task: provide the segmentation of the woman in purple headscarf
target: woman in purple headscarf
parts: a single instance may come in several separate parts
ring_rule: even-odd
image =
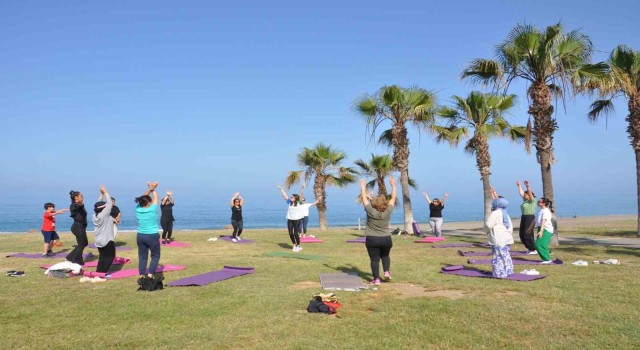
[[[509,251],[510,245],[514,243],[513,236],[513,226],[507,211],[508,201],[497,195],[492,187],[492,211],[487,220],[486,225],[487,229],[488,241],[492,248],[492,276],[498,278],[505,278],[514,273],[513,263]]]

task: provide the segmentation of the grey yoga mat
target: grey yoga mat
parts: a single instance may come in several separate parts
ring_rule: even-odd
[[[367,285],[364,285],[361,279],[358,275],[343,273],[328,273],[326,274],[320,274],[320,280],[322,288],[326,290],[357,291],[361,289],[368,289]]]
[[[252,274],[255,272],[255,268],[251,267],[244,267],[224,266],[223,269],[189,277],[170,282],[168,286],[201,286],[220,281],[248,274]]]
[[[443,267],[440,273],[470,277],[494,278],[490,272],[480,270],[473,268],[467,267],[460,265],[454,265],[456,266]],[[544,278],[547,276],[539,275],[530,275],[515,273],[505,278],[495,278],[498,279],[502,279],[518,281],[531,281]]]
[[[562,260],[558,259],[553,260],[551,264],[542,264],[542,261],[538,260],[515,259],[512,259],[513,264],[516,265],[560,265],[564,264]],[[470,264],[491,264],[491,259],[469,259],[468,262]]]

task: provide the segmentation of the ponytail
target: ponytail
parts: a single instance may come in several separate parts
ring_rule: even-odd
[[[153,201],[149,195],[141,195],[143,196],[137,197],[135,199],[135,203],[138,203],[141,207],[145,207],[150,203]]]

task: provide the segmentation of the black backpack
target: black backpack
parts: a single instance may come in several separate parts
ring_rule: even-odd
[[[139,286],[138,291],[151,291],[162,290],[164,286],[163,285],[164,276],[158,276],[150,277],[146,276],[144,277],[140,277],[137,282]]]

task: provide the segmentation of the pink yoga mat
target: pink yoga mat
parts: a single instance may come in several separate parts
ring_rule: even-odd
[[[300,241],[302,243],[322,243],[322,240],[316,238],[308,237],[302,238],[301,236]]]
[[[121,265],[126,264],[130,262],[130,259],[128,258],[119,257],[115,257],[112,264],[115,265]],[[96,267],[98,263],[98,261],[89,261],[91,262],[87,262],[82,266],[85,267]]]
[[[416,243],[433,243],[443,241],[445,240],[445,237],[426,237],[422,239],[414,241]]]
[[[192,245],[190,244],[184,243],[176,241],[172,241],[168,244],[163,244],[161,241],[161,246],[164,247],[188,247]]]

